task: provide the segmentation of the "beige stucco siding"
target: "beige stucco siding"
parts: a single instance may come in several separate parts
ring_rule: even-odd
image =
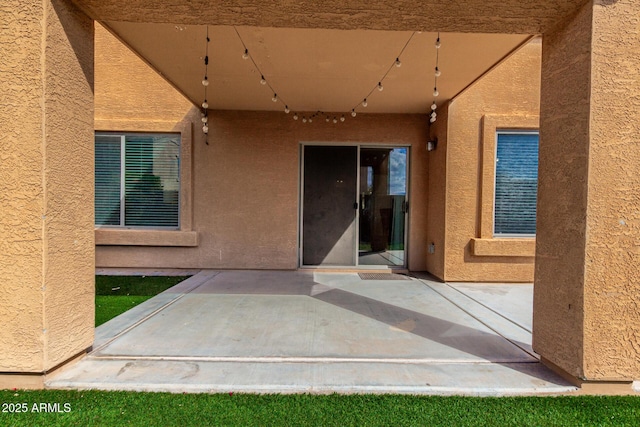
[[[0,100],[0,127],[3,131],[3,152],[1,156],[0,203],[0,317],[4,325],[0,330],[0,372],[42,373],[89,347],[93,341],[94,293],[94,255],[93,204],[85,201],[93,199],[93,22],[66,1],[51,1],[5,1],[0,8],[0,21],[9,23],[0,34],[2,96]]]
[[[483,149],[497,129],[518,129],[537,128],[537,119],[539,107],[541,42],[534,40],[517,51],[449,103],[448,111],[446,177],[446,231],[444,279],[451,281],[533,281],[534,254],[532,245],[515,241],[497,242],[499,249],[474,253],[474,239],[481,238],[493,240],[492,232],[493,210],[493,179],[492,172],[485,175],[485,169],[493,171],[495,151]],[[503,256],[505,244],[513,247],[513,256]],[[491,241],[483,241],[484,247],[491,246]]]
[[[298,265],[298,237],[300,154],[300,143],[373,144],[411,144],[411,178],[409,183],[411,191],[410,234],[410,268],[418,270],[425,270],[426,194],[426,129],[424,116],[363,115],[347,123],[327,124],[324,120],[310,124],[303,124],[282,113],[212,111],[210,115],[209,145],[205,144],[202,133],[195,131],[193,173],[194,229],[198,234],[198,246],[181,248],[108,246],[99,247],[97,254],[98,266],[126,265],[154,267],[295,269]]]
[[[182,201],[189,207],[182,216],[180,233],[122,232],[100,229],[97,234],[96,262],[99,267],[253,268],[276,269],[293,269],[298,267],[300,148],[301,143],[370,144],[400,144],[410,146],[410,182],[409,267],[415,270],[426,270],[427,173],[428,165],[426,154],[428,118],[422,115],[361,115],[336,124],[318,120],[313,123],[294,121],[291,114],[267,112],[210,111],[209,146],[205,143],[198,110],[152,69],[98,24],[96,31],[96,129],[106,131],[183,131],[183,168],[190,168],[189,177],[182,182]]]
[[[564,26],[549,34],[544,40],[541,130],[539,212],[539,233],[534,294],[534,349],[555,364],[576,377],[594,380],[622,380],[640,377],[640,359],[638,355],[638,342],[640,338],[640,313],[638,303],[640,217],[638,191],[640,187],[640,30],[637,18],[640,14],[640,5],[632,0],[588,4]]]

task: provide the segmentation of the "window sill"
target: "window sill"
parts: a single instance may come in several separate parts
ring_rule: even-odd
[[[198,246],[198,233],[194,231],[134,230],[130,229],[95,229],[95,245],[102,245],[133,246],[162,246],[185,247],[194,247]]]
[[[489,239],[473,238],[471,241],[471,250],[473,255],[483,257],[487,256],[498,257],[535,257],[535,238],[519,238]]]

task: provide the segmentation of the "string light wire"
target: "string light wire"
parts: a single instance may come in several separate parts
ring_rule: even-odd
[[[435,41],[436,54],[434,74],[434,80],[433,103],[431,106],[431,111],[429,120],[432,125],[437,119],[437,113],[436,111],[437,107],[437,97],[439,96],[438,85],[438,79],[441,74],[441,71],[439,67],[439,51],[441,47],[440,32],[438,32],[436,42]]]
[[[203,125],[202,129],[205,136],[205,141],[206,145],[209,145],[208,138],[208,133],[209,129],[208,122],[208,112],[207,89],[209,84],[208,75],[209,51],[209,45],[210,41],[209,32],[209,27],[207,24],[206,31],[206,45],[204,61],[205,70],[204,71],[204,78],[202,81],[204,88],[204,100],[202,104],[202,121]]]
[[[351,108],[349,114],[355,118],[357,114],[356,109],[361,106],[365,108],[368,104],[368,99],[374,92],[383,90],[383,83],[385,79],[394,68],[398,68],[402,65],[400,58],[410,43],[417,32],[413,31],[400,51],[390,65],[386,71],[365,97]],[[291,111],[289,105],[278,93],[273,87],[262,71],[253,57],[236,26],[233,26],[234,30],[243,47],[243,52],[242,57],[245,59],[250,59],[257,72],[261,77],[260,83],[268,87],[273,95],[272,102],[280,102],[284,107],[285,114]],[[302,114],[302,123],[312,122],[314,118],[326,114],[327,122],[332,121],[337,124],[338,118],[329,119],[329,115],[321,110],[308,117]],[[341,114],[339,121],[344,123],[346,115]],[[298,120],[299,114],[294,112],[293,119]],[[438,43],[439,41],[439,32],[438,34]]]

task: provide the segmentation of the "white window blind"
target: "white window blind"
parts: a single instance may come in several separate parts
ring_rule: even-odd
[[[497,132],[497,142],[495,176],[494,235],[503,236],[534,236],[536,231],[536,209],[538,165],[538,149],[539,137],[537,132]]]
[[[96,193],[95,199],[96,225],[102,226],[170,228],[176,230],[179,226],[179,165],[180,135],[162,134],[96,134],[95,141],[96,163],[95,167]]]

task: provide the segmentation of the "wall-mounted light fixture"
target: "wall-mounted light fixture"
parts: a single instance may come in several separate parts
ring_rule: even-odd
[[[437,144],[438,142],[437,138],[433,138],[435,139],[428,141],[426,147],[428,152],[429,151],[433,151],[437,148]]]

